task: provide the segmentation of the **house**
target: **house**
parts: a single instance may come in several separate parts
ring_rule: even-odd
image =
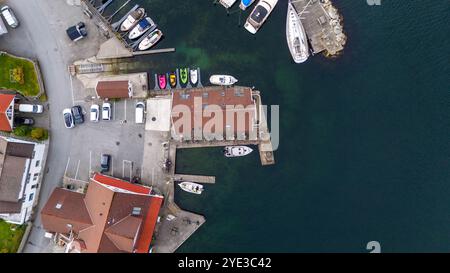
[[[35,201],[39,184],[39,180],[42,170],[42,165],[45,149],[45,145],[10,138],[0,137],[0,217],[8,222],[16,224],[22,224],[26,222],[30,219]]]
[[[95,87],[96,91],[98,97],[102,99],[106,99],[127,98],[131,98],[133,95],[133,87],[131,82],[126,80],[119,80],[117,81],[99,81]]]
[[[257,107],[252,93],[252,89],[247,87],[231,87],[229,88],[217,87],[199,89],[185,90],[173,93],[172,110],[172,122],[174,126],[172,136],[175,140],[192,140],[201,132],[204,139],[208,140],[208,134],[213,135],[220,140],[224,138],[231,140],[237,139],[242,140],[256,137],[258,118]],[[215,123],[216,125],[210,126]]]
[[[0,131],[5,131],[9,132],[13,130],[14,110],[15,95],[11,94],[0,94]]]
[[[158,220],[158,216],[164,197],[153,194],[151,188],[134,184],[102,174],[96,173],[90,181],[86,194],[71,191],[61,188],[55,189],[41,212],[42,223],[45,230],[57,239],[58,243],[65,245],[66,252],[77,253],[149,253],[155,227]]]

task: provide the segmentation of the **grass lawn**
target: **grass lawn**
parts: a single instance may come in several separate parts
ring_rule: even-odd
[[[36,72],[34,66],[32,62],[5,54],[0,53],[0,89],[6,89],[15,90],[25,96],[34,96],[38,95],[40,91]],[[23,75],[21,78],[20,76],[14,80],[14,76],[11,76],[13,71],[18,69],[23,71]],[[19,82],[18,79],[20,79],[24,82]]]
[[[26,228],[26,225],[19,226],[7,223],[4,221],[0,219],[0,253],[13,253],[17,252],[17,251]],[[15,228],[15,231],[11,230],[11,228]]]

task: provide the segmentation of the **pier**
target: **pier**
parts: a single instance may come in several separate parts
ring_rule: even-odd
[[[174,181],[180,182],[185,181],[193,182],[203,184],[214,184],[215,182],[215,177],[213,176],[195,175],[179,174],[175,174],[174,177]]]
[[[316,54],[325,51],[327,55],[335,55],[342,51],[346,42],[346,37],[343,31],[339,14],[337,10],[329,0],[293,0],[292,3],[300,17],[304,28],[312,48],[313,54]]]

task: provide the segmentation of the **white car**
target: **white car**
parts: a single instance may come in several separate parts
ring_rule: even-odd
[[[144,102],[137,102],[135,110],[135,123],[140,124],[144,123],[145,110],[145,106]]]
[[[99,105],[95,104],[93,104],[90,108],[90,121],[94,122],[98,122],[100,113],[100,110]]]
[[[43,113],[44,108],[43,107],[42,105],[32,104],[19,104],[19,109],[17,109],[21,112],[32,113]]]
[[[106,102],[104,104],[103,102],[102,109],[102,120],[111,120],[111,104]]]
[[[13,28],[17,28],[19,26],[19,22],[16,17],[14,13],[11,8],[7,6],[3,6],[1,9],[1,13],[5,19],[8,25]]]
[[[74,120],[71,109],[69,108],[67,108],[63,110],[63,115],[65,127],[69,129],[75,127],[74,122]]]

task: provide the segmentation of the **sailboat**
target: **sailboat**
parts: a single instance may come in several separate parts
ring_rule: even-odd
[[[286,26],[286,31],[287,43],[293,59],[295,63],[303,63],[308,59],[309,55],[309,50],[307,38],[306,34],[299,15],[291,2],[289,2],[288,5],[287,17]]]

